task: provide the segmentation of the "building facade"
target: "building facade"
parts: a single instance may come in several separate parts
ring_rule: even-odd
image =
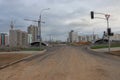
[[[13,29],[14,25],[13,27],[13,23],[11,23],[10,27],[11,25],[11,29],[9,31],[9,46],[12,47],[26,47],[28,44],[28,37],[27,32],[16,29]]]
[[[19,30],[10,30],[9,33],[9,46],[12,47],[26,47],[28,44],[28,37],[27,32],[26,32]]]
[[[89,35],[79,36],[79,42],[93,42],[99,39],[99,36],[96,34],[92,35]]]
[[[78,36],[77,32],[76,32],[72,30],[69,32],[69,42],[73,43],[74,42],[78,42]]]
[[[120,34],[115,34],[109,38],[112,40],[115,41],[120,41]]]
[[[72,30],[69,32],[69,37],[67,39],[68,42],[94,42],[99,39],[99,36],[97,34],[91,35],[82,35],[80,36],[77,34],[78,33]]]
[[[5,46],[8,46],[9,44],[9,35],[6,34],[5,37]]]
[[[28,46],[28,33],[24,31],[22,31],[22,46],[24,47]]]
[[[38,41],[38,37],[37,39],[38,35],[38,27],[33,25],[30,25],[28,28],[28,34],[32,34],[32,42],[34,42]]]
[[[28,44],[31,44],[32,42],[32,38],[33,40],[32,35],[33,34],[28,34]]]
[[[8,35],[5,33],[0,33],[0,46],[7,46],[8,44]]]

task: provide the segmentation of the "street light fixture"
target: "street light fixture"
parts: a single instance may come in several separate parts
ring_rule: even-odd
[[[38,24],[38,31],[39,29],[38,33],[39,31],[38,36],[39,34],[38,38],[39,36],[39,46],[41,50],[41,44],[42,40],[41,35],[41,23],[46,23],[41,21],[43,20],[41,19],[42,17],[42,13],[45,11],[51,9],[49,8],[44,8],[46,9],[42,9],[40,12],[40,15],[38,20],[36,20],[24,19],[24,20],[28,21],[37,22]]]

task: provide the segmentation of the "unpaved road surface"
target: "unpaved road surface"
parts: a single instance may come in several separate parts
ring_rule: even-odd
[[[104,54],[94,53],[90,53],[86,51],[82,48],[81,47],[65,46],[58,46],[60,47],[56,47],[49,49],[48,50],[45,54],[41,56],[39,55],[26,60],[14,65],[1,70],[0,71],[0,80],[120,80],[120,57]]]

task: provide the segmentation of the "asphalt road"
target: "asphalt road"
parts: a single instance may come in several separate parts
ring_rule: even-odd
[[[49,48],[47,52],[46,51],[44,55],[38,55],[33,57],[14,65],[4,69],[0,70],[0,80],[120,80],[120,57],[110,55],[101,53],[93,53],[85,50],[84,47],[63,46],[56,46],[58,47]]]

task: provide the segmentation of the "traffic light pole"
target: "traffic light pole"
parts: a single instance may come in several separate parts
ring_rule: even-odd
[[[109,21],[110,15],[109,14],[99,13],[94,13],[92,10],[91,13],[91,19],[97,18],[102,19],[106,20],[105,19],[106,17],[107,23],[107,31],[108,43],[108,51],[110,54],[110,49],[111,45],[109,31],[108,33],[109,25]],[[94,14],[100,14],[105,16],[105,18],[98,17],[94,17]]]
[[[110,41],[110,37],[107,33],[108,37],[108,51],[110,54],[111,49],[110,51],[111,44],[110,46],[111,42]],[[106,16],[107,24],[107,30],[109,27],[109,17],[107,18]]]

